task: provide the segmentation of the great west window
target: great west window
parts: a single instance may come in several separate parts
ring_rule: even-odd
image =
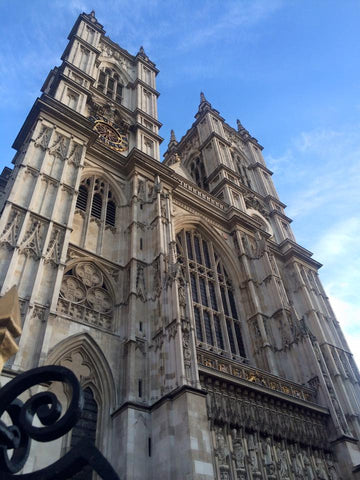
[[[191,290],[197,341],[197,345],[217,351],[227,351],[235,357],[246,357],[241,332],[241,324],[232,283],[230,278],[222,262],[211,241],[204,239],[198,231],[192,230],[187,231],[183,230],[177,235],[177,253],[179,263],[183,265]]]

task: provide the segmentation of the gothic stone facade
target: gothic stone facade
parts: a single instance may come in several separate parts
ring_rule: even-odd
[[[64,453],[84,432],[84,427],[123,479],[206,480],[314,479],[329,480],[357,478],[360,461],[359,373],[317,274],[319,263],[295,241],[283,203],[279,200],[258,142],[239,122],[236,129],[229,126],[203,95],[193,124],[178,143],[173,132],[164,162],[160,162],[157,109],[156,68],[142,48],[134,57],[107,37],[93,12],[80,15],[71,32],[61,65],[51,71],[13,146],[16,150],[13,170],[6,169],[1,179],[0,270],[1,295],[17,284],[21,301],[23,328],[18,355],[8,363],[3,382],[20,372],[42,364],[64,364],[76,373],[86,393],[86,419],[76,431],[45,449],[35,445],[25,471],[34,471]],[[52,387],[66,404],[66,394],[55,383]],[[87,471],[80,478],[92,478]]]

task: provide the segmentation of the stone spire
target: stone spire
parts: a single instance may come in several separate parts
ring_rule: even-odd
[[[149,60],[148,56],[147,56],[143,47],[144,46],[140,46],[138,53],[137,52],[136,56],[139,56],[145,59],[145,60]]]
[[[247,131],[241,123],[239,119],[236,120],[237,124],[238,132],[243,139],[249,138],[250,136],[249,132]]]
[[[243,141],[246,141],[250,140],[254,143],[262,150],[263,148],[259,143],[257,139],[251,135],[247,129],[242,125],[239,119],[237,119],[237,127],[239,136],[241,137]]]
[[[198,111],[196,115],[195,114],[195,118],[198,118],[199,114],[203,113],[204,111],[212,109],[211,103],[207,100],[203,92],[200,92],[200,103]]]
[[[102,30],[105,34],[105,31],[103,29],[103,26],[99,23],[97,19],[96,20],[95,11],[93,10],[91,10],[91,12],[87,14],[85,13],[81,14],[83,15],[95,26]]]
[[[178,142],[176,138],[174,130],[172,129],[170,133],[170,140],[168,144],[168,151],[172,151],[176,149],[176,147],[178,144]]]

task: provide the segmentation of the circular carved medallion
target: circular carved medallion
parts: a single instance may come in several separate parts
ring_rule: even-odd
[[[108,313],[112,310],[113,306],[111,298],[107,291],[99,287],[95,287],[88,290],[87,295],[87,300],[94,310],[101,313]]]
[[[67,300],[73,303],[81,303],[85,299],[86,293],[80,281],[75,277],[70,275],[64,276],[60,290],[61,296]]]
[[[95,265],[88,263],[84,262],[76,265],[75,270],[76,275],[78,276],[87,287],[91,287],[100,286],[103,284],[103,278],[102,274],[99,269],[94,266]]]

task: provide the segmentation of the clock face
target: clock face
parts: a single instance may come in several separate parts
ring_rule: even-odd
[[[99,120],[95,122],[94,129],[99,135],[99,139],[105,144],[113,150],[122,152],[128,150],[128,141],[127,137],[124,133],[120,133],[119,131],[109,124],[103,121]]]

